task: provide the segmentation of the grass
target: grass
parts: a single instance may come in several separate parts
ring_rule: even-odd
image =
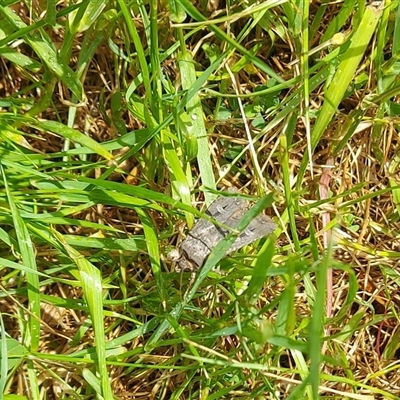
[[[307,399],[332,398],[345,399],[400,398],[398,289],[399,283],[400,191],[398,182],[399,78],[400,17],[398,1],[377,3],[349,0],[316,4],[280,0],[260,2],[127,2],[122,0],[73,3],[3,1],[0,5],[0,148],[1,338],[0,391],[3,399]],[[254,198],[278,224],[275,234],[224,258],[233,237],[229,236],[217,245],[198,274],[177,273],[166,255],[178,244],[222,188],[233,185]]]

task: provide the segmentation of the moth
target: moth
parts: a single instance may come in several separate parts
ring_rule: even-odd
[[[210,221],[203,219],[199,219],[196,223],[185,239],[181,243],[178,248],[171,251],[168,255],[169,259],[176,262],[175,270],[178,272],[185,271],[195,271],[202,267],[213,248],[230,233],[229,229],[214,224]],[[239,222],[250,206],[249,202],[240,198],[220,196],[212,203],[205,213],[214,219],[230,228],[236,229]],[[247,227],[236,239],[225,255],[227,255],[259,239],[272,233],[276,228],[276,224],[267,215],[261,214],[254,218]],[[230,188],[229,192],[234,193],[238,191]]]

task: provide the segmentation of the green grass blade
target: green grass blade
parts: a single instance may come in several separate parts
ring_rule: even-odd
[[[337,33],[341,30],[343,26],[348,20],[348,19],[354,11],[354,7],[358,0],[346,0],[341,8],[339,12],[331,21],[325,32],[321,38],[319,43],[322,43],[330,39]]]
[[[171,185],[173,190],[173,194],[179,196],[183,203],[191,206],[191,187],[185,174],[182,168],[181,162],[175,149],[172,145],[171,141],[167,132],[163,132],[163,142],[165,159],[167,163],[167,167],[170,172]],[[194,221],[193,216],[189,213],[185,213],[186,220],[189,227],[193,226]]]
[[[52,132],[72,141],[76,142],[90,149],[97,154],[101,155],[103,157],[107,160],[113,160],[113,155],[106,150],[102,145],[90,137],[83,134],[77,130],[69,127],[56,121],[37,121],[36,126],[41,129]]]
[[[328,270],[331,264],[332,252],[332,246],[330,246],[322,261],[318,264],[316,272],[316,282],[315,301],[313,305],[313,309],[310,324],[308,342],[308,352],[310,359],[310,381],[313,393],[313,398],[319,398],[320,372],[322,357],[321,353],[324,334],[325,322],[325,315],[327,283],[327,278]]]
[[[286,83],[280,76],[276,74],[274,70],[266,64],[259,58],[252,55],[250,51],[249,51],[238,43],[228,35],[221,29],[214,25],[209,25],[210,29],[220,38],[249,59],[255,65],[282,84]],[[207,18],[199,12],[191,2],[187,0],[181,0],[180,3],[187,12],[193,18],[198,21],[207,21]],[[286,2],[286,0],[266,1],[261,5],[263,9],[271,8]]]
[[[365,52],[378,23],[383,10],[383,3],[378,6],[374,5],[367,6],[361,22],[356,31],[351,39],[351,43],[343,56],[341,61],[328,88],[325,92],[324,101],[323,105],[311,134],[311,151],[314,151],[321,138],[339,105],[347,89],[349,84],[354,77],[355,72]],[[297,187],[301,186],[303,177],[306,169],[309,158],[307,154],[305,154],[301,164],[298,176]]]
[[[21,217],[20,212],[16,204],[13,196],[9,188],[6,172],[1,165],[1,172],[7,196],[8,203],[14,226],[22,261],[29,270],[26,271],[26,281],[30,315],[28,317],[28,323],[24,339],[25,345],[32,351],[37,351],[40,340],[40,321],[41,313],[40,309],[39,278],[37,273],[37,267],[34,246],[25,222]]]
[[[149,104],[152,111],[154,108],[152,104],[152,88],[150,82],[150,76],[149,69],[142,43],[136,28],[129,10],[127,6],[123,0],[117,0],[118,4],[121,9],[123,17],[125,20],[127,28],[136,50],[138,59],[140,65],[140,69],[142,73],[143,84],[145,89],[145,114],[146,122],[149,128],[153,126],[151,115],[148,114],[147,107],[146,105]]]
[[[3,47],[5,48],[0,48],[0,55],[15,64],[21,67],[33,72],[38,72],[42,68],[40,63],[25,55],[18,52],[13,49],[8,47]]]
[[[0,395],[1,397],[4,392],[4,390],[6,386],[6,378],[8,371],[8,355],[7,344],[6,331],[2,314],[0,312],[0,328],[2,333],[0,337],[0,344],[1,348],[0,357]]]
[[[268,275],[268,271],[271,266],[273,256],[275,252],[274,246],[275,242],[272,238],[268,238],[263,252],[257,256],[250,281],[247,289],[245,293],[245,297],[249,303],[253,303],[257,302],[260,294],[264,287],[266,279]]]
[[[25,35],[24,39],[32,48],[51,72],[65,84],[75,95],[79,100],[83,99],[83,88],[81,83],[72,69],[60,58],[53,45],[49,37],[43,34],[42,37],[34,33],[30,35]],[[7,7],[0,6],[0,12],[7,20],[11,24],[15,30],[19,30],[25,28],[26,24],[14,13]]]
[[[101,14],[108,2],[107,0],[91,0],[87,1],[80,2],[80,7],[76,10],[72,12],[68,15],[69,27],[70,33],[73,35],[88,30]]]
[[[79,269],[80,275],[80,279],[84,296],[92,322],[94,331],[94,345],[96,350],[97,360],[96,359],[98,375],[100,377],[101,391],[102,398],[109,399],[113,398],[111,386],[111,380],[109,376],[106,360],[106,345],[104,325],[103,304],[103,289],[101,273],[98,269],[83,256],[65,241],[61,234],[55,231],[55,235],[58,239],[63,247]]]
[[[47,0],[46,15],[45,19],[48,24],[53,27],[56,25],[56,9],[57,1],[55,0]]]
[[[197,157],[202,184],[206,187],[213,189],[216,189],[214,174],[211,162],[210,151],[204,120],[204,114],[200,99],[197,93],[194,93],[192,97],[187,99],[186,110],[190,117],[192,125],[192,133],[197,139],[197,146],[198,150]],[[182,86],[184,90],[188,90],[196,81],[196,73],[194,65],[194,61],[190,53],[186,52],[178,56],[180,71],[182,75]],[[214,198],[214,196],[209,192],[205,192],[206,205],[210,205]]]
[[[159,251],[159,242],[157,232],[156,232],[151,219],[144,210],[136,207],[136,212],[137,212],[142,224],[149,256],[153,273],[156,281],[156,286],[160,296],[162,306],[164,310],[166,310],[167,298],[167,294],[165,289],[165,285],[162,273],[160,252]]]
[[[303,11],[298,15],[301,16],[301,44],[300,67],[301,72],[303,93],[302,92],[303,104],[303,111],[307,141],[308,146],[307,150],[310,158],[311,158],[312,152],[310,142],[311,144],[310,121],[310,107],[309,66],[309,28],[308,24],[309,18],[309,2],[303,0],[299,2]]]
[[[34,362],[30,359],[28,359],[27,362],[27,373],[31,387],[30,388],[30,398],[33,400],[41,400],[40,392],[39,389],[38,372]]]

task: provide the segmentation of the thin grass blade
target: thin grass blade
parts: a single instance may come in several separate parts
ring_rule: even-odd
[[[191,119],[193,129],[191,129],[198,142],[198,150],[197,157],[202,184],[208,188],[215,189],[216,185],[210,155],[209,143],[208,142],[207,133],[204,122],[204,114],[200,99],[197,93],[194,93],[192,97],[187,99],[186,109]],[[184,90],[188,90],[196,81],[196,73],[194,65],[194,61],[190,53],[186,52],[178,57],[179,61],[179,65],[182,77],[182,86]],[[205,196],[207,207],[211,204],[215,197],[209,192],[205,192]]]
[[[35,33],[23,37],[32,48],[51,72],[58,78],[76,95],[79,100],[83,99],[83,88],[81,83],[74,72],[59,56],[54,47],[50,38],[42,32],[42,36],[40,36]],[[17,31],[22,30],[28,26],[9,8],[7,7],[0,6],[0,12],[13,27]]]
[[[108,372],[106,360],[106,345],[104,325],[103,304],[103,290],[102,279],[100,271],[83,256],[66,242],[61,234],[54,230],[55,237],[57,237],[61,245],[75,263],[79,270],[80,274],[80,279],[84,296],[92,322],[95,335],[94,340],[94,345],[96,350],[97,358],[96,362],[98,373],[100,377],[101,393],[104,399],[113,399],[110,378]]]
[[[167,296],[164,281],[162,273],[160,258],[159,246],[159,241],[157,233],[150,218],[145,211],[139,208],[136,208],[136,212],[137,212],[142,224],[148,252],[151,264],[151,267],[155,278],[157,289],[159,293],[161,301],[162,307],[166,310]]]
[[[56,121],[37,121],[36,126],[44,130],[52,132],[72,141],[76,142],[90,149],[97,154],[103,157],[107,160],[113,160],[113,155],[109,152],[98,142],[76,130]]]
[[[311,151],[314,151],[322,136],[326,128],[331,121],[334,114],[343,98],[349,84],[354,77],[355,71],[361,60],[374,33],[383,10],[383,3],[378,6],[373,4],[366,7],[361,23],[351,39],[351,43],[344,55],[334,75],[331,83],[325,93],[325,97],[323,105],[311,134]],[[298,176],[297,187],[300,187],[309,159],[308,154],[305,154],[301,164]]]
[[[37,272],[36,258],[33,244],[27,227],[14,200],[14,198],[9,188],[7,176],[5,171],[1,165],[1,172],[7,196],[8,203],[14,226],[23,265],[28,268],[26,274],[27,293],[29,301],[29,308],[30,314],[28,320],[27,332],[25,332],[25,345],[32,351],[37,351],[40,339],[40,322],[41,314],[40,307],[39,278]]]

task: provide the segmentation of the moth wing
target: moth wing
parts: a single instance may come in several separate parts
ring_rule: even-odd
[[[202,241],[195,237],[193,237],[191,231],[186,238],[182,242],[180,245],[180,249],[183,259],[189,260],[193,265],[193,269],[197,269],[201,267],[210,253],[210,248]]]
[[[179,248],[181,256],[178,262],[178,270],[196,270],[202,266],[213,248],[229,233],[227,229],[215,225],[211,222],[200,218],[182,242]],[[223,224],[234,229],[236,228],[240,220],[248,209],[248,202],[239,198],[227,197],[221,196],[216,199],[205,212],[208,215]],[[248,226],[238,237],[227,253],[227,255],[275,231],[276,225],[270,218],[263,214],[261,214],[251,221]],[[228,191],[234,193],[238,190],[230,189]]]
[[[254,218],[242,233],[238,237],[226,254],[229,254],[247,245],[252,243],[257,240],[269,235],[276,229],[276,225],[271,218],[263,214],[259,214],[255,219]]]
[[[231,227],[235,228],[238,220],[233,220],[232,215],[237,214],[243,216],[247,208],[247,202],[241,199],[229,197],[223,197],[221,196],[212,203],[205,213],[221,223]],[[228,233],[227,229],[215,225],[211,222],[204,219],[200,219],[189,233],[189,235],[203,243],[211,251]]]

